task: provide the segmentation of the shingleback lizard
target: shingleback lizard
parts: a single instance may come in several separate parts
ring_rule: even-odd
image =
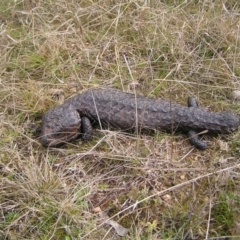
[[[62,104],[51,109],[44,114],[42,122],[42,144],[46,147],[51,147],[60,145],[76,138],[80,135],[86,140],[91,138],[92,132],[92,123],[98,123],[101,127],[105,127],[109,126],[123,130],[146,129],[155,129],[172,132],[179,130],[187,132],[191,143],[200,149],[204,149],[208,146],[197,138],[197,133],[207,130],[210,133],[229,133],[237,130],[239,123],[239,119],[237,115],[233,113],[225,111],[221,112],[211,112],[199,106],[193,97],[190,100],[187,107],[167,100],[161,100],[153,98],[141,96],[114,89],[107,89],[90,89],[69,99]]]

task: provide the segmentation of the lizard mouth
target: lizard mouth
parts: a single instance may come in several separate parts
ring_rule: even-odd
[[[79,136],[80,132],[79,131],[79,125],[77,126],[71,127],[64,131],[60,131],[56,133],[52,133],[48,130],[50,129],[45,129],[44,133],[42,135],[42,145],[45,147],[51,147],[63,145],[65,143],[75,139]]]

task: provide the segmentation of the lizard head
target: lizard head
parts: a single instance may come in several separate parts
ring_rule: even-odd
[[[81,119],[78,112],[70,105],[63,104],[63,105],[55,107],[56,108],[51,109],[44,114],[42,122],[42,145],[46,147],[52,147],[61,145],[68,141],[76,139],[80,133],[79,130],[81,126]]]

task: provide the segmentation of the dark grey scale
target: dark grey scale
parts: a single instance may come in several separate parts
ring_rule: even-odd
[[[105,104],[104,111],[107,115],[110,115],[111,107],[109,104]]]
[[[124,110],[125,106],[125,104],[121,102],[119,104],[118,102],[118,107],[119,111]]]
[[[133,109],[131,105],[125,105],[125,111],[128,112],[132,111],[132,109]]]
[[[162,113],[167,113],[169,111],[167,106],[166,108],[162,109],[161,110]],[[158,108],[153,108],[154,113],[155,112],[159,111]]]

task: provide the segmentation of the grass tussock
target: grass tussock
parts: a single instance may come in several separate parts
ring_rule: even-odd
[[[239,131],[227,136],[204,136],[210,147],[204,152],[193,149],[182,135],[174,135],[158,132],[147,134],[122,133],[108,129],[95,131],[93,140],[85,143],[78,141],[58,149],[44,149],[36,135],[43,113],[48,109],[74,94],[95,86],[112,87],[149,96],[171,99],[185,105],[188,96],[195,96],[204,107],[214,111],[231,110],[239,114],[239,101],[233,97],[233,92],[240,89],[240,56],[239,19],[240,5],[238,1],[144,1],[84,0],[56,1],[2,0],[0,4],[0,57],[0,197],[0,239],[66,239],[209,239],[226,236],[240,238],[239,159],[240,148]],[[129,230],[127,235],[123,237],[117,236],[116,232],[103,222],[94,210],[97,206],[117,222]]]

